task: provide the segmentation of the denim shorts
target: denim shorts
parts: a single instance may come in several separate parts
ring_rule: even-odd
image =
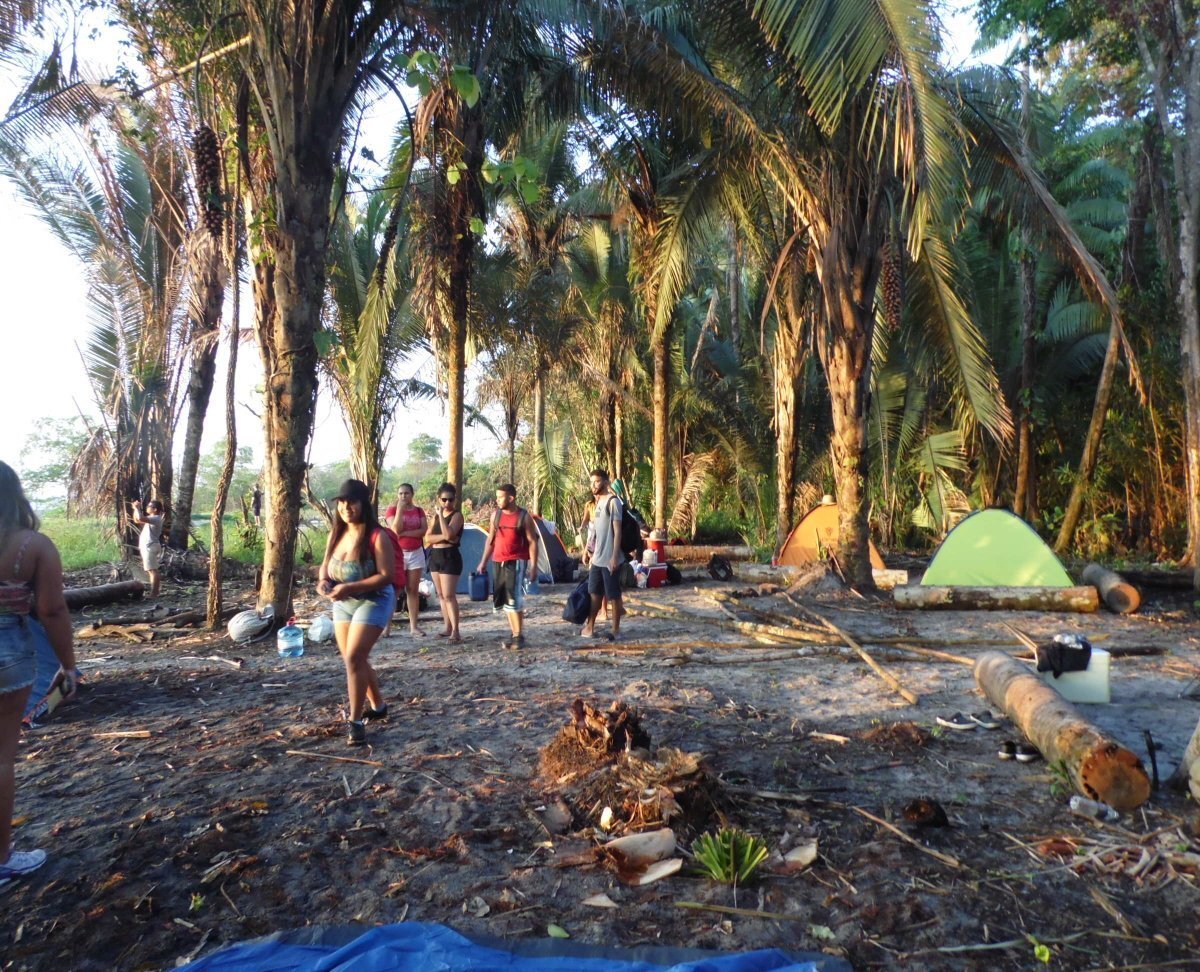
[[[332,612],[334,624],[343,623],[363,624],[386,628],[391,621],[396,605],[396,596],[395,589],[391,584],[381,589],[359,598],[346,599],[333,602]]]
[[[0,695],[29,688],[34,682],[36,670],[36,652],[29,625],[23,616],[13,615],[0,615]]]
[[[524,606],[526,587],[527,560],[518,560],[493,563],[493,602],[494,610],[503,610],[512,613],[522,613]]]

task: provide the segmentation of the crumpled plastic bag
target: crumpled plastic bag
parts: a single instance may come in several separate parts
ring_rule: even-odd
[[[319,643],[327,641],[333,637],[334,631],[333,620],[327,615],[323,614],[318,616],[310,623],[307,634],[309,640],[315,643]]]

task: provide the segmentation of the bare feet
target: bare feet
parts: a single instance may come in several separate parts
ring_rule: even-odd
[[[461,635],[456,632],[449,636],[449,642],[457,644],[463,642]]]
[[[448,630],[443,630],[436,633],[435,637],[442,638],[447,638],[451,637],[452,632]]]

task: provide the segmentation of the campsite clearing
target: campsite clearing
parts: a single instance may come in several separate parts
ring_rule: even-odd
[[[1115,825],[1094,823],[1068,813],[1069,784],[1052,765],[998,760],[997,749],[1015,730],[943,732],[934,717],[986,708],[964,660],[989,650],[1023,651],[1003,621],[1039,640],[1070,631],[1094,637],[1107,648],[1156,647],[1166,654],[1113,655],[1113,704],[1085,707],[1089,717],[1146,762],[1145,729],[1157,744],[1158,775],[1168,777],[1196,724],[1197,702],[1179,695],[1200,668],[1200,640],[1188,592],[1147,591],[1139,615],[1049,615],[1030,612],[901,612],[886,598],[828,589],[798,599],[861,646],[921,701],[908,704],[832,632],[827,653],[807,636],[817,627],[779,594],[740,599],[763,614],[796,618],[797,642],[768,645],[697,618],[728,621],[738,602],[719,595],[748,587],[689,577],[679,588],[637,592],[637,600],[666,607],[661,618],[628,617],[624,644],[582,639],[558,618],[568,586],[545,587],[532,601],[528,648],[518,654],[498,647],[505,625],[489,605],[464,601],[463,646],[401,636],[382,641],[372,656],[391,704],[390,720],[368,727],[368,748],[350,751],[342,740],[342,666],[332,645],[309,645],[303,658],[280,659],[271,642],[234,648],[223,634],[196,633],[137,645],[117,636],[79,643],[87,690],[20,742],[16,845],[45,848],[51,856],[43,870],[5,890],[0,932],[6,968],[141,969],[172,967],[177,958],[290,927],[421,920],[497,937],[544,937],[552,923],[583,942],[681,944],[732,951],[774,946],[844,954],[856,968],[1025,969],[1034,965],[1035,941],[1050,948],[1055,969],[1177,961],[1200,951],[1200,824],[1194,804],[1165,789]],[[773,851],[800,861],[736,890],[683,871],[641,887],[624,883],[595,851],[602,806],[562,809],[567,783],[542,778],[541,752],[567,722],[575,699],[633,705],[654,747],[701,754],[714,825],[724,820],[762,837]],[[948,828],[912,830],[900,811],[923,796],[946,808]],[[202,606],[203,589],[172,591],[169,606],[179,611]],[[954,653],[899,660],[900,643]],[[296,599],[301,613],[319,604],[308,583]],[[678,843],[685,852],[695,835],[677,824]],[[102,738],[132,728],[147,736]]]

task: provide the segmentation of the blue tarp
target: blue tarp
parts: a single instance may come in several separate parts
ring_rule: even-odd
[[[409,972],[489,972],[493,970],[521,970],[525,972],[849,972],[850,966],[840,959],[810,954],[798,962],[796,956],[773,949],[736,954],[702,953],[695,950],[644,949],[628,951],[592,947],[561,940],[544,940],[504,943],[500,948],[479,944],[443,925],[409,922],[373,928],[346,941],[344,935],[286,934],[224,948],[184,967],[187,972]],[[703,956],[672,964],[642,957],[657,952],[662,955],[684,954]]]

